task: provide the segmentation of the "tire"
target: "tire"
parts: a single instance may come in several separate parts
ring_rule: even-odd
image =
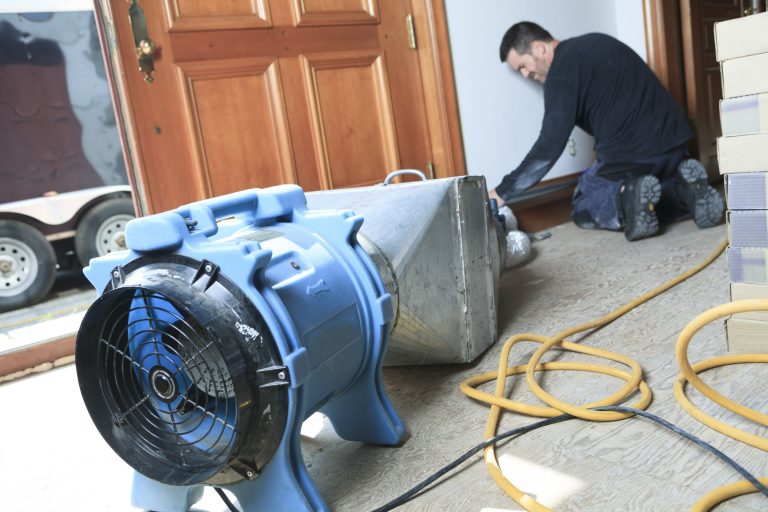
[[[0,311],[7,311],[30,305],[38,301],[48,294],[54,282],[56,274],[56,256],[53,247],[37,229],[18,221],[0,220]]]
[[[83,266],[87,266],[92,258],[105,255],[109,253],[126,249],[124,234],[125,224],[136,216],[132,200],[127,197],[120,197],[104,201],[91,208],[83,217],[77,226],[75,238],[75,248],[79,261]]]

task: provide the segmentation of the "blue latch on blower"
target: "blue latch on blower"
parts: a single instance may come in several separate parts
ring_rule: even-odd
[[[289,185],[260,190],[249,190],[195,203],[171,211],[134,220],[125,228],[128,251],[94,259],[84,272],[101,295],[86,313],[78,335],[76,350],[77,373],[84,401],[101,435],[134,470],[133,506],[160,512],[185,511],[201,497],[204,484],[224,487],[236,495],[243,510],[327,510],[301,458],[299,437],[302,421],[317,410],[327,415],[338,435],[347,440],[395,446],[404,439],[405,429],[382,387],[381,366],[392,316],[391,300],[371,259],[355,240],[364,218],[345,210],[308,211],[302,189]]]

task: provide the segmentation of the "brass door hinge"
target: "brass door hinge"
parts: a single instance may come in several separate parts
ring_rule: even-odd
[[[430,161],[426,164],[427,169],[427,173],[430,180],[434,179],[435,177],[434,167],[434,163]]]
[[[415,28],[413,15],[409,14],[406,17],[406,27],[408,35],[409,43],[409,47],[412,49],[417,49],[417,45]]]

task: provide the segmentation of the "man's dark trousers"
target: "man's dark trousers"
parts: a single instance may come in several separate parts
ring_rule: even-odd
[[[688,156],[685,145],[657,156],[632,162],[606,164],[597,160],[579,176],[577,187],[573,195],[571,216],[574,223],[583,228],[619,230],[623,229],[622,211],[619,202],[619,192],[624,181],[629,178],[649,174],[657,177],[662,184],[662,199],[660,207],[671,218],[676,218],[685,213],[683,204],[677,198],[675,188],[677,181],[676,167]]]

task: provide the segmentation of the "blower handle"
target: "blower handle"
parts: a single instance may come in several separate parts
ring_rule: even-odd
[[[217,222],[223,219],[233,217],[246,219],[260,225],[270,224],[279,218],[291,215],[296,208],[306,208],[306,200],[302,189],[296,185],[282,185],[265,189],[250,189],[200,201],[183,206],[175,210],[177,214],[184,218],[189,228],[208,236],[216,234],[218,230]]]
[[[125,231],[127,248],[140,252],[177,250],[190,233],[201,234],[209,238],[219,232],[217,221],[231,217],[238,218],[258,226],[274,224],[278,220],[291,220],[294,210],[306,211],[306,200],[302,189],[296,185],[282,185],[265,189],[251,189],[188,204],[171,211],[132,220],[126,226]]]
[[[421,181],[427,181],[425,174],[419,170],[413,169],[401,169],[403,170],[394,171],[388,174],[384,181],[381,185],[385,186],[390,184],[391,180],[398,176],[405,175],[415,175],[421,178]]]

